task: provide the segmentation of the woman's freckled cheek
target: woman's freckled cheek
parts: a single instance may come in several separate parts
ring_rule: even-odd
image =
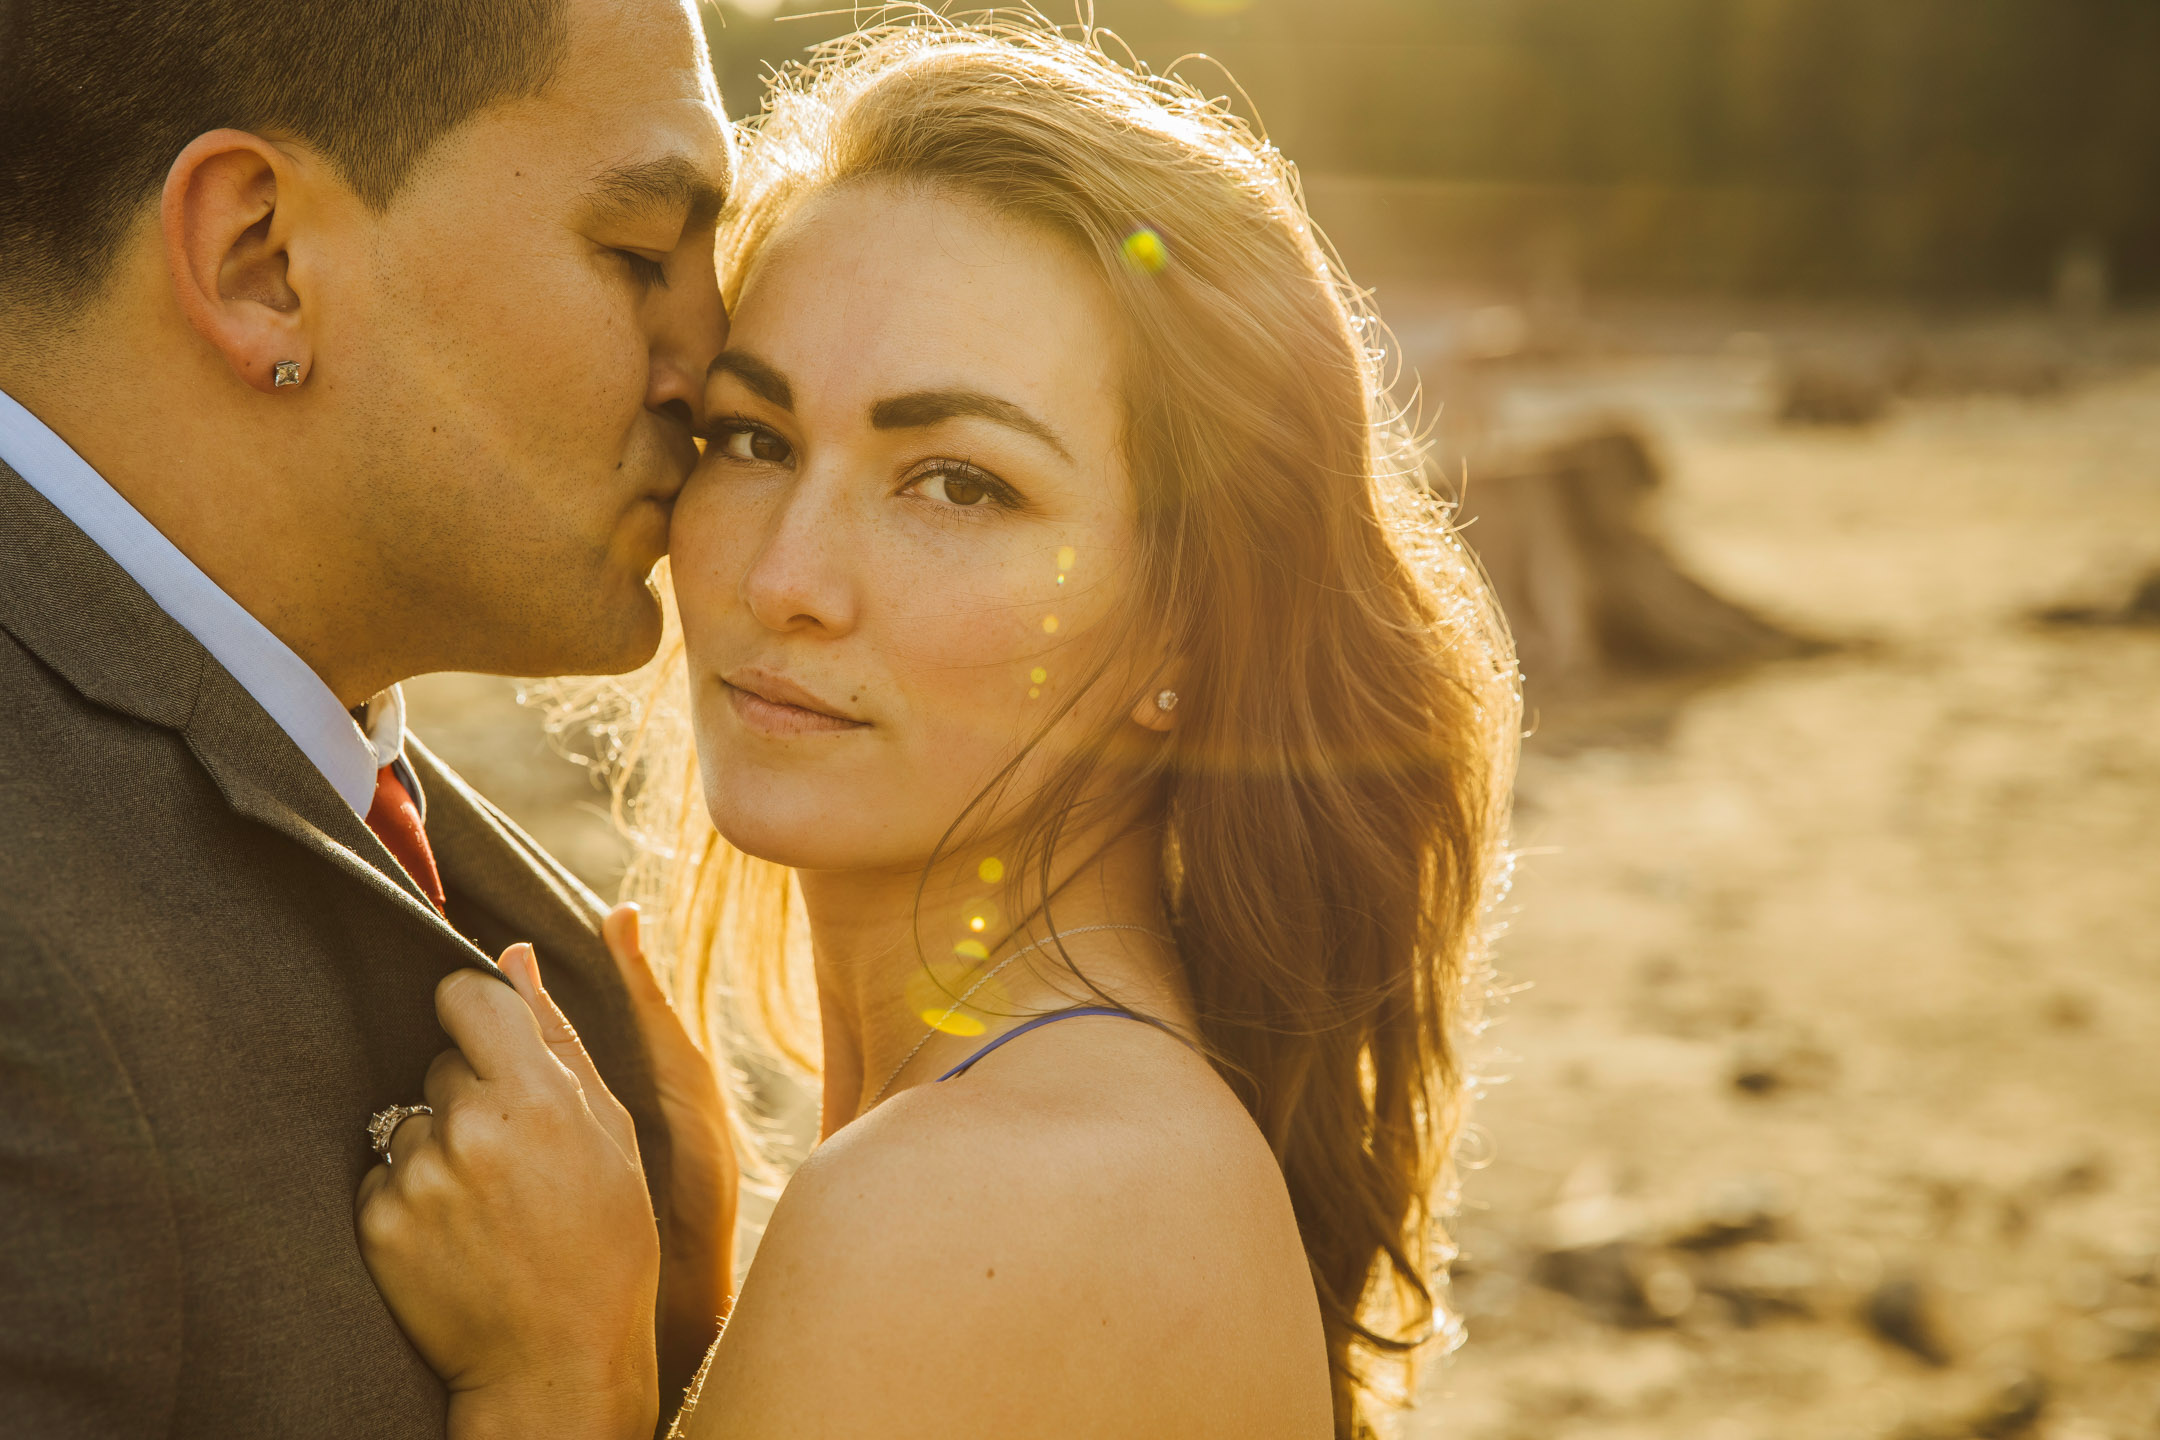
[[[912,685],[979,709],[986,699],[1000,695],[1004,678],[1043,642],[1037,614],[1041,603],[1008,578],[977,565],[958,575],[940,575],[938,583],[899,588],[891,638],[900,652],[895,657],[910,675]]]
[[[1046,634],[1041,623],[1064,597],[1055,585],[1055,570],[1042,563],[1040,533],[1016,527],[1005,535],[969,535],[915,552],[915,564],[896,568],[884,583],[894,598],[894,623],[888,632],[894,678],[911,692],[908,708],[921,728],[918,739],[937,748],[964,743],[980,755],[985,747],[1006,747],[1026,734],[1041,708],[1028,694],[1030,672],[1051,664],[1064,636]]]

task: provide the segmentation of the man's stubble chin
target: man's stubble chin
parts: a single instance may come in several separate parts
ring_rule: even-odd
[[[617,674],[638,668],[655,654],[661,637],[663,610],[651,574],[665,549],[666,516],[645,502],[610,517],[617,523],[595,536],[592,516],[550,514],[514,493],[493,503],[440,507],[424,529],[406,531],[387,580],[402,591],[403,622],[421,641],[410,673],[447,669],[532,677],[571,674]]]
[[[586,604],[573,615],[550,615],[547,605],[527,605],[494,627],[494,634],[473,645],[473,653],[487,652],[488,664],[466,667],[522,677],[569,675],[616,675],[636,670],[654,657],[662,636],[662,613],[657,597],[642,584],[610,596],[606,604]]]
[[[518,667],[504,672],[525,675],[613,675],[635,670],[654,657],[660,643],[663,627],[661,599],[652,579],[652,563],[628,567],[613,555],[580,579],[560,572],[546,579],[530,576],[509,582],[525,591],[504,617],[504,625],[517,631],[521,655]]]

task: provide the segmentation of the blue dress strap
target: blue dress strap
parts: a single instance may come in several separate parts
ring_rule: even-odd
[[[937,1078],[936,1084],[958,1077],[998,1048],[1035,1029],[1064,1020],[1089,1016],[1107,1016],[1127,1019],[1152,1025],[1184,1043],[1188,1043],[1162,1022],[1124,1009],[1106,1006],[1080,1006],[1041,1015],[1031,1019],[989,1042]]]

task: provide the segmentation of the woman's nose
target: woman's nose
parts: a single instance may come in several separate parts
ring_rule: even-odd
[[[772,515],[766,536],[741,585],[741,599],[762,626],[777,633],[812,629],[836,636],[853,629],[857,618],[857,595],[844,557],[856,551],[847,541],[848,521],[834,494],[812,481],[799,479],[785,503]]]

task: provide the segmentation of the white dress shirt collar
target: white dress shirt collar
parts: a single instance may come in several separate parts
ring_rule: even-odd
[[[404,744],[403,694],[394,686],[372,698],[363,710],[364,730],[312,668],[191,561],[62,439],[16,400],[0,390],[0,458],[125,570],[169,616],[195,637],[283,729],[355,812],[364,818],[372,805],[379,768],[398,759]]]

